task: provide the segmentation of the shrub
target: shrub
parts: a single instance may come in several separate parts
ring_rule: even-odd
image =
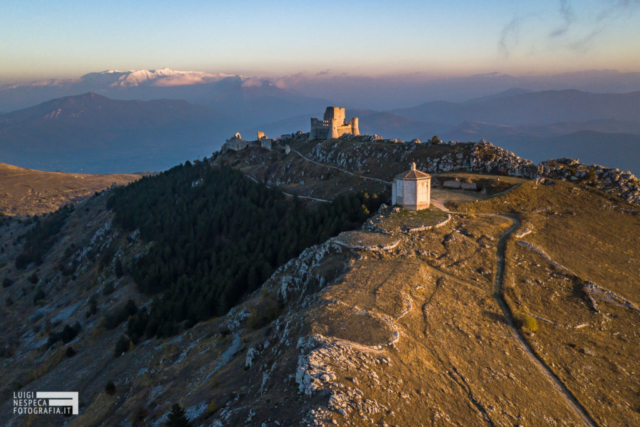
[[[6,277],[3,279],[2,286],[3,288],[7,288],[10,287],[13,283],[13,282],[10,278]]]
[[[520,329],[527,330],[531,332],[535,332],[538,330],[538,326],[537,319],[531,315],[527,313],[523,312],[518,312],[514,317],[517,325]]]
[[[38,289],[34,295],[33,300],[33,302],[36,306],[40,301],[45,299],[46,295],[42,289]]]
[[[122,263],[120,259],[119,258],[116,260],[115,267],[115,273],[118,278],[121,278],[124,274],[124,268]]]
[[[115,291],[115,287],[114,287],[113,283],[110,283],[106,285],[105,286],[103,289],[103,295],[106,296],[110,295],[111,294]]]
[[[112,259],[115,253],[115,251],[111,246],[104,251],[98,262],[98,267],[99,271],[101,271],[106,267],[108,266]]]
[[[30,262],[30,260],[28,256],[24,254],[19,254],[16,258],[15,264],[16,268],[20,270],[25,269]]]
[[[251,311],[250,315],[247,319],[247,326],[250,328],[255,330],[260,329],[279,317],[281,312],[281,307],[277,300],[271,297],[269,297],[261,300],[258,307]]]
[[[228,336],[231,332],[231,331],[228,325],[224,324],[221,325],[217,327],[217,333],[224,337]]]
[[[81,330],[81,326],[79,322],[77,322],[72,326],[66,325],[61,332],[56,333],[56,332],[51,333],[47,343],[47,347],[53,346],[56,342],[61,341],[65,344],[70,342],[78,335]]]
[[[66,325],[63,329],[61,333],[59,335],[61,340],[66,344],[70,342],[78,335],[81,330],[81,326],[79,322],[77,322],[72,326]]]
[[[138,309],[135,303],[132,299],[130,299],[123,305],[122,305],[113,312],[105,317],[105,327],[110,330],[116,328],[120,324],[136,313]]]
[[[207,418],[211,416],[217,412],[219,408],[218,407],[216,403],[212,400],[208,405],[206,409],[205,415]]]
[[[115,395],[117,391],[117,389],[115,385],[112,381],[110,381],[106,384],[105,389],[105,393],[111,396]]]
[[[28,280],[33,284],[34,284],[38,283],[39,279],[37,273],[35,272],[30,276],[29,276]]]
[[[66,350],[65,355],[69,358],[73,357],[76,353],[75,349],[71,346],[70,346],[66,348]]]
[[[137,425],[141,425],[141,424],[148,414],[148,410],[146,408],[140,407],[137,410],[132,413],[130,420],[131,424],[135,426]]]
[[[124,335],[120,337],[120,338],[116,343],[114,350],[114,355],[115,357],[119,357],[124,353],[128,351],[130,347],[130,340]]]
[[[185,427],[189,426],[189,422],[187,418],[186,419],[186,414],[184,410],[179,403],[175,403],[177,404],[172,405],[171,411],[168,417],[167,427]]]
[[[97,299],[95,295],[94,295],[90,298],[89,303],[90,306],[86,313],[86,318],[88,318],[97,313]]]
[[[0,346],[0,358],[10,358],[14,356],[15,354],[15,350],[12,344],[6,344],[8,345],[4,345]]]

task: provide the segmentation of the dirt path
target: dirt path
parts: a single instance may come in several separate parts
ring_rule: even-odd
[[[299,156],[306,161],[323,167],[335,169],[353,176],[368,180],[376,181],[387,185],[391,185],[393,183],[386,181],[377,178],[362,176],[364,175],[359,175],[338,167],[324,164],[314,161],[306,157],[298,151],[292,149],[291,151]]]
[[[325,203],[329,203],[331,201],[330,200],[315,198],[307,196],[303,196],[299,195],[297,197],[301,199],[307,199]],[[257,179],[250,175],[246,174],[244,175],[248,177],[248,178],[257,183],[261,183]],[[286,196],[291,197],[295,197],[295,195],[282,191],[280,192]],[[271,187],[265,184],[268,188],[272,188]]]
[[[505,266],[505,252],[508,238],[516,231],[520,228],[521,224],[520,220],[514,216],[495,214],[480,214],[480,216],[491,216],[504,218],[512,222],[512,225],[500,238],[497,249],[497,263],[496,274],[494,284],[494,296],[503,313],[507,324],[512,334],[524,352],[564,399],[569,406],[583,421],[586,426],[593,427],[597,426],[597,424],[585,409],[567,388],[564,384],[536,354],[515,326],[511,313],[503,297],[502,292],[503,279]],[[444,201],[432,201],[433,205],[450,214],[459,214],[464,215],[464,212],[453,212],[447,209],[444,205]]]
[[[535,353],[515,326],[510,312],[502,294],[502,288],[505,265],[505,252],[508,238],[513,233],[520,228],[521,224],[518,218],[504,215],[494,215],[508,219],[514,223],[501,237],[498,244],[496,277],[494,283],[494,297],[498,303],[505,317],[508,326],[512,334],[523,350],[540,371],[549,381],[572,409],[583,421],[585,425],[592,427],[597,426],[597,423],[592,419],[584,408],[571,393],[562,382]]]

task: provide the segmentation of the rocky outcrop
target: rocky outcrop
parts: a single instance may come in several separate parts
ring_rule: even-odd
[[[315,145],[308,155],[314,161],[326,164],[335,164],[339,167],[354,172],[380,168],[393,161],[403,165],[410,161],[416,162],[417,169],[430,173],[457,171],[464,171],[480,173],[494,173],[512,176],[531,178],[535,177],[537,173],[536,167],[531,161],[523,159],[508,151],[487,142],[481,143],[468,142],[464,143],[452,142],[445,144],[440,144],[442,149],[435,150],[431,148],[433,144],[420,144],[416,142],[404,143],[394,140],[377,140],[378,144],[373,145],[364,137],[351,137],[343,138],[351,143],[347,145],[340,140]]]
[[[584,164],[580,163],[578,159],[560,158],[562,159],[550,160],[541,163],[538,167],[538,173],[540,177],[566,180],[578,183],[582,183],[594,186],[599,189],[608,193],[613,194],[633,204],[640,205],[640,180],[630,172],[623,172],[616,168],[609,168],[598,165],[594,165],[588,166]]]
[[[592,282],[588,282],[583,285],[583,290],[589,298],[595,311],[599,311],[595,299],[599,299],[606,302],[634,310],[640,313],[640,308],[632,302],[615,293],[603,288]]]

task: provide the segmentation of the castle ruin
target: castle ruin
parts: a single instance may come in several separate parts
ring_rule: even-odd
[[[257,135],[257,141],[249,141],[242,139],[240,133],[235,133],[235,135],[226,141],[222,146],[221,152],[225,152],[229,150],[234,151],[240,151],[253,146],[258,146],[265,149],[270,150],[273,148],[274,140],[265,136],[264,132],[258,130]]]
[[[331,106],[326,108],[324,115],[324,119],[321,121],[316,118],[311,118],[311,128],[309,136],[309,140],[320,139],[324,139],[326,140],[339,138],[341,135],[346,134],[360,135],[358,118],[354,117],[349,123],[345,119],[345,108]]]
[[[226,143],[222,147],[223,152],[228,150],[237,151],[243,150],[249,145],[249,141],[243,140],[240,133],[236,133],[232,138],[226,140]]]

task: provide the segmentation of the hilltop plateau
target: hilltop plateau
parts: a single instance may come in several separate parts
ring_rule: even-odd
[[[73,203],[115,185],[124,185],[139,179],[141,175],[129,174],[95,175],[54,172],[46,172],[22,168],[6,164],[0,163],[0,213],[7,215],[15,215],[26,216],[50,213],[69,203]]]
[[[227,150],[124,187],[103,192],[35,222],[5,221],[0,228],[1,321],[3,325],[0,414],[8,425],[41,425],[42,418],[12,415],[10,398],[12,391],[59,389],[80,391],[80,415],[71,419],[47,417],[48,425],[164,425],[174,403],[180,403],[192,425],[388,425],[635,425],[640,423],[638,308],[640,301],[640,184],[633,174],[565,158],[536,165],[489,143],[404,142],[364,136],[313,142],[300,133],[279,140],[270,151],[254,144],[241,151]],[[397,173],[407,170],[411,162],[433,175],[432,207],[413,213],[388,205],[389,183]],[[48,241],[45,249],[34,249],[37,240]],[[232,238],[241,228],[247,239]]]

